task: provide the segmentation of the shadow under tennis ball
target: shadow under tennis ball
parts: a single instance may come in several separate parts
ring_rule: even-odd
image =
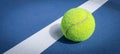
[[[60,24],[56,24],[52,26],[51,27],[49,31],[50,35],[56,40],[57,40],[62,37],[62,33],[60,29]]]
[[[56,40],[61,43],[70,44],[74,44],[79,43],[81,42],[74,42],[67,39],[63,36],[61,29],[61,25],[59,23],[57,24],[56,24],[52,26],[51,27],[49,31],[50,34],[52,38],[54,38]]]

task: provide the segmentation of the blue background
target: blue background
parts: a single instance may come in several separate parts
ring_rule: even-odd
[[[62,16],[68,9],[76,7],[80,5],[86,1],[87,0],[19,0],[0,0],[0,54],[8,50],[14,46],[38,31],[51,23]],[[109,0],[108,2],[96,11],[93,14],[95,18],[96,22],[96,28],[94,33],[91,38],[84,42],[79,43],[75,43],[67,40],[63,37],[56,42],[46,50],[41,54],[120,54],[120,22],[119,24],[120,18],[120,4],[119,0]]]

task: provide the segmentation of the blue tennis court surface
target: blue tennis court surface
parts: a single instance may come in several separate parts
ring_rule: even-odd
[[[16,45],[30,36],[38,31],[42,29],[46,26],[53,22],[57,19],[61,17],[68,9],[76,7],[82,4],[88,0],[19,0],[21,1],[15,0],[0,0],[0,54],[4,53],[5,52]],[[41,54],[120,54],[120,4],[119,0],[109,0],[108,2],[103,5],[103,6],[96,10],[93,14],[95,18],[96,24],[96,28],[94,33],[91,38],[84,42],[79,43],[75,43],[67,40],[63,37],[61,38],[56,42],[48,48]]]
[[[49,53],[56,54],[63,54],[61,53],[66,54],[120,54],[120,32],[119,34],[120,30],[120,15],[119,17],[120,11],[120,7],[118,7],[120,4],[120,3],[119,3],[112,1],[108,1],[108,2],[96,11],[93,14],[95,18],[96,22],[96,28],[95,32],[92,37],[88,40],[84,42],[78,43],[74,43],[67,40],[63,37],[54,44],[49,48],[45,51],[42,53],[45,54]]]

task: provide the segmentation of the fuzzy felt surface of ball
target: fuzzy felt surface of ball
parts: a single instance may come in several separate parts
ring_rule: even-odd
[[[81,8],[73,8],[69,10],[68,10],[64,15],[61,22],[61,28],[62,32],[66,39],[67,37],[67,39],[75,42],[79,42],[84,41],[90,38],[94,32],[95,28],[95,21],[93,16],[92,13],[91,13],[85,9]]]

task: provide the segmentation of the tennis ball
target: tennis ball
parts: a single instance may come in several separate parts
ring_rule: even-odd
[[[87,40],[89,37],[90,39],[90,37],[93,33],[95,29],[95,21],[93,16],[90,12],[85,9],[81,8],[73,8],[69,10],[68,10],[64,15],[61,22],[61,28],[63,35],[64,33],[65,38],[69,39],[70,40],[75,42],[79,42]]]

